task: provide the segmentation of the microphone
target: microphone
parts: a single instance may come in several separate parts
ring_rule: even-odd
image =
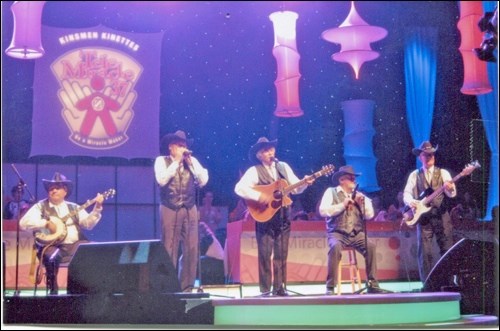
[[[353,201],[355,198],[358,190],[359,184],[360,183],[358,183],[352,193],[351,198]]]
[[[279,161],[276,157],[272,156],[274,157],[271,157],[271,161],[274,162],[278,163]]]
[[[184,156],[192,155],[194,153],[190,150],[185,150],[183,153]]]

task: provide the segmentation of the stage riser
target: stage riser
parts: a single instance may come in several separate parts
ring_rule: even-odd
[[[164,295],[138,294],[117,296],[111,295],[96,295],[40,297],[13,297],[4,299],[4,324],[11,324],[213,324],[214,309],[211,304],[210,300],[201,299],[199,295],[193,294],[191,299],[187,299],[185,294],[181,298],[174,295]]]

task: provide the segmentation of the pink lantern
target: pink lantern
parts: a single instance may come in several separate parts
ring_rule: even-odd
[[[299,14],[289,11],[275,12],[268,16],[273,23],[274,29],[274,43],[273,54],[276,59],[277,65],[277,77],[275,81],[275,85],[277,90],[277,106],[274,115],[278,117],[298,117],[304,115],[300,106],[299,93],[299,82],[301,75],[299,71],[299,62],[300,56],[297,51],[295,25]]]
[[[12,57],[20,59],[33,59],[40,58],[45,52],[42,46],[41,39],[41,20],[43,7],[46,1],[16,1],[12,4],[11,8],[14,18],[14,25],[12,41],[10,45],[5,51],[6,54]]]
[[[349,63],[355,72],[355,78],[358,79],[361,67],[365,62],[374,60],[379,57],[379,53],[371,49],[370,43],[383,39],[387,36],[387,30],[381,27],[375,26],[371,26],[362,19],[357,12],[353,0],[350,11],[346,19],[339,27],[326,30],[321,34],[322,38],[329,42],[341,44],[341,51],[332,55],[333,60],[341,62]]]
[[[462,94],[475,95],[479,95],[488,93],[493,91],[488,79],[486,62],[480,60],[472,49],[479,47],[482,41],[483,36],[478,26],[479,21],[483,15],[482,1],[460,1],[460,19],[457,26],[461,34],[461,44],[459,50],[463,58],[464,70],[464,81],[461,90]]]

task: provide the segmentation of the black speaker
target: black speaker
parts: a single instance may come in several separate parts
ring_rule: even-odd
[[[496,258],[498,251],[498,242],[494,241],[486,241],[474,240],[463,238],[448,250],[439,260],[429,274],[423,285],[423,291],[428,292],[449,291],[460,292],[462,297],[460,305],[462,314],[479,314],[498,315],[497,277],[498,269]]]
[[[180,292],[180,286],[175,269],[168,254],[160,240],[136,241],[93,243],[80,244],[69,264],[67,294],[112,294],[141,292],[170,293]]]

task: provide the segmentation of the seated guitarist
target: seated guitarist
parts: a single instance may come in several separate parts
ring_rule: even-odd
[[[90,214],[83,209],[78,212],[75,216],[67,220],[64,227],[67,232],[65,237],[48,244],[42,247],[38,246],[38,257],[42,262],[46,270],[46,280],[48,289],[50,295],[58,295],[57,275],[60,262],[64,258],[73,256],[79,244],[87,241],[82,232],[82,229],[92,229],[98,222],[101,218],[102,204],[104,199],[102,195],[98,194],[95,199],[95,206]],[[57,219],[61,219],[77,208],[76,204],[65,200],[71,193],[73,186],[72,182],[63,175],[56,172],[51,180],[42,179],[43,183],[49,197],[38,202],[30,208],[20,221],[20,228],[24,230],[41,231],[46,231],[53,233],[60,231],[56,225]]]
[[[290,232],[290,211],[288,207],[279,207],[279,210],[266,221],[256,222],[256,236],[258,253],[259,284],[261,293],[266,296],[271,293],[271,281],[273,286],[272,294],[278,296],[288,296],[286,289],[286,265]],[[273,208],[271,204],[279,203],[272,194],[267,194],[256,189],[256,185],[269,185],[283,178],[290,186],[300,181],[287,163],[277,160],[275,156],[277,140],[270,141],[262,136],[250,149],[249,154],[250,161],[255,164],[246,171],[235,187],[236,194],[248,201],[258,202],[262,209]],[[291,192],[297,194],[301,193],[316,180],[305,175],[303,184]],[[271,269],[271,254],[273,254],[273,269]]]
[[[422,167],[410,173],[404,191],[404,201],[406,205],[414,208],[418,207],[419,202],[422,198],[422,192],[431,192],[443,186],[445,195],[437,196],[431,203],[432,208],[427,212],[422,214],[417,224],[417,250],[419,274],[422,282],[424,283],[433,266],[433,237],[436,236],[437,243],[439,247],[441,256],[449,249],[453,246],[452,225],[451,218],[446,206],[446,198],[453,198],[457,195],[456,188],[448,171],[435,166],[435,153],[438,148],[437,144],[435,147],[428,141],[424,141],[418,148],[414,148],[412,152],[422,162]],[[429,194],[423,193],[424,197]]]

